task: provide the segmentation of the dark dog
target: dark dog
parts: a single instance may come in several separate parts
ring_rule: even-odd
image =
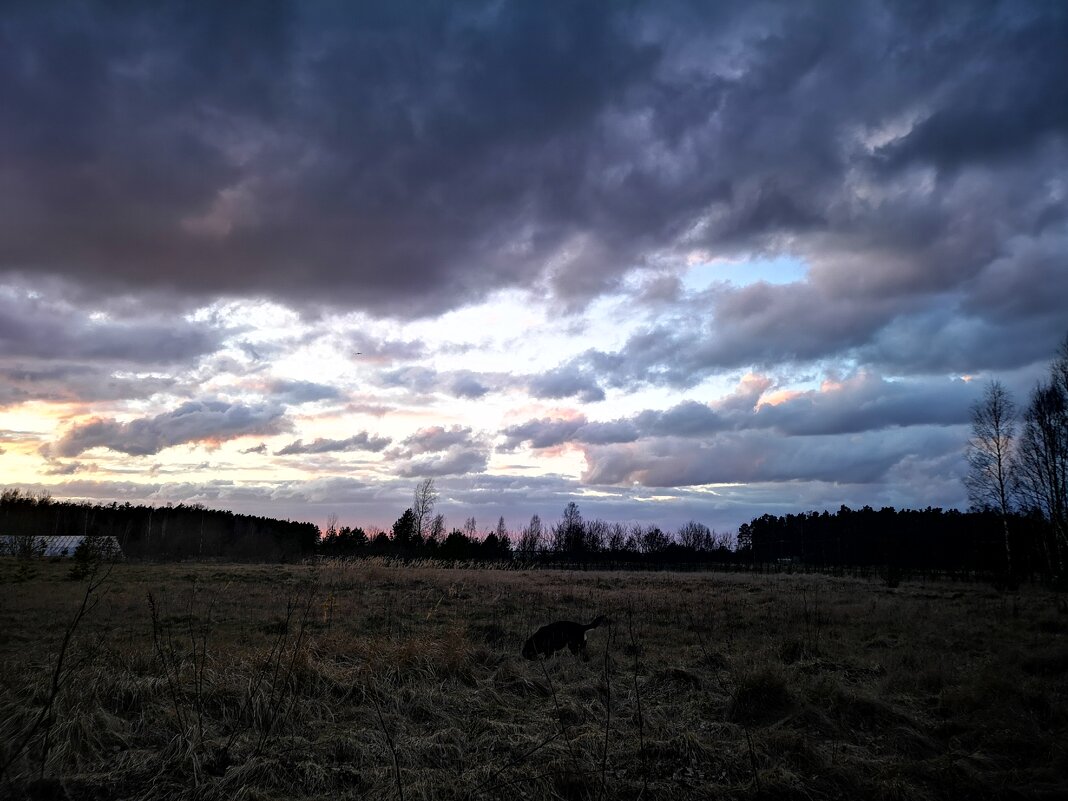
[[[533,660],[541,656],[549,657],[566,646],[574,654],[581,655],[583,659],[588,661],[589,657],[586,648],[586,632],[610,621],[602,615],[586,625],[570,621],[557,621],[541,627],[524,643],[522,654],[525,658]]]

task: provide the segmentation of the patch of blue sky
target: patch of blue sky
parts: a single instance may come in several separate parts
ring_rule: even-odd
[[[803,280],[808,272],[808,264],[801,258],[788,254],[784,254],[770,258],[756,257],[733,259],[715,259],[690,265],[682,277],[683,286],[690,292],[699,292],[718,282],[728,282],[737,286],[743,286],[761,281],[773,284],[786,284]]]

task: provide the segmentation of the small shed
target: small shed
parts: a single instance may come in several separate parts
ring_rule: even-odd
[[[1,535],[0,540],[0,555],[73,558],[78,548],[85,542],[92,555],[107,559],[114,559],[123,557],[121,546],[115,536],[58,535]]]

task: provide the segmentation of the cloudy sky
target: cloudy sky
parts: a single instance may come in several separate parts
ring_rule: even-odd
[[[60,497],[203,504],[268,515],[388,526],[408,505],[415,482],[433,476],[449,523],[506,521],[515,530],[535,511],[551,521],[573,499],[587,517],[732,528],[758,514],[864,505],[966,506],[961,479],[969,406],[995,376],[1024,398],[1068,329],[1068,6],[1060,2],[482,2],[255,2],[194,4],[10,3],[0,21],[0,485],[43,488]]]

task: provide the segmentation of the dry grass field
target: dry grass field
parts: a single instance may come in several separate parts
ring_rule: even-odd
[[[71,563],[0,559],[0,797],[89,799],[261,799],[726,798],[883,799],[1068,797],[1068,616],[1063,598],[1031,587],[1009,596],[977,585],[903,583],[892,590],[874,581],[799,575],[525,572],[389,566],[379,562],[290,566],[118,564],[89,598],[87,611],[62,646],[87,590],[87,579],[71,580]],[[523,639],[552,619],[590,620],[603,612],[613,624],[590,633],[588,663],[565,651],[549,661],[527,662],[519,653]]]

